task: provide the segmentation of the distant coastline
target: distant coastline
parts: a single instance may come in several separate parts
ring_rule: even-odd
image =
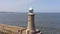
[[[0,13],[26,13],[27,15],[27,12],[19,12],[15,11],[17,12],[9,11],[0,11]],[[60,12],[33,12],[36,13],[48,13],[46,14],[51,13],[60,13]]]

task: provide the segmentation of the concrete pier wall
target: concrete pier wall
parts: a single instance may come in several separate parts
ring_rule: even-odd
[[[22,33],[23,30],[27,30],[25,28],[14,26],[4,24],[0,24],[0,31],[6,33],[20,33],[18,32]]]
[[[15,26],[8,25],[4,24],[0,24],[0,32],[6,33],[9,34],[26,34],[26,28]],[[40,34],[39,31],[41,30],[36,29],[36,33]]]

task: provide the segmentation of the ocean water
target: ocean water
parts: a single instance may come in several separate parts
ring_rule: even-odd
[[[35,13],[35,25],[37,29],[40,29],[43,34],[60,34],[60,13]],[[1,24],[5,24],[17,26],[24,27],[26,28],[27,26],[27,17],[28,19],[27,15],[28,17],[27,13],[13,13],[9,12],[11,13],[8,12],[4,13],[6,12],[2,12],[1,14],[0,12],[0,22]]]

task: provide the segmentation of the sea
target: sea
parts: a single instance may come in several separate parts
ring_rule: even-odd
[[[44,34],[60,34],[60,13],[35,13],[35,23],[36,29],[38,29]],[[13,12],[0,12],[0,24],[4,24],[16,26],[23,27],[27,28],[28,14],[29,13],[25,13]],[[0,34],[1,34],[1,33],[0,32]]]

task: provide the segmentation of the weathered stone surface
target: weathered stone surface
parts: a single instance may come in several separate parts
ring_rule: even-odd
[[[21,34],[24,30],[27,30],[25,28],[14,26],[4,24],[0,24],[0,31],[6,33],[15,33],[13,34],[18,33],[19,33],[19,29]]]

